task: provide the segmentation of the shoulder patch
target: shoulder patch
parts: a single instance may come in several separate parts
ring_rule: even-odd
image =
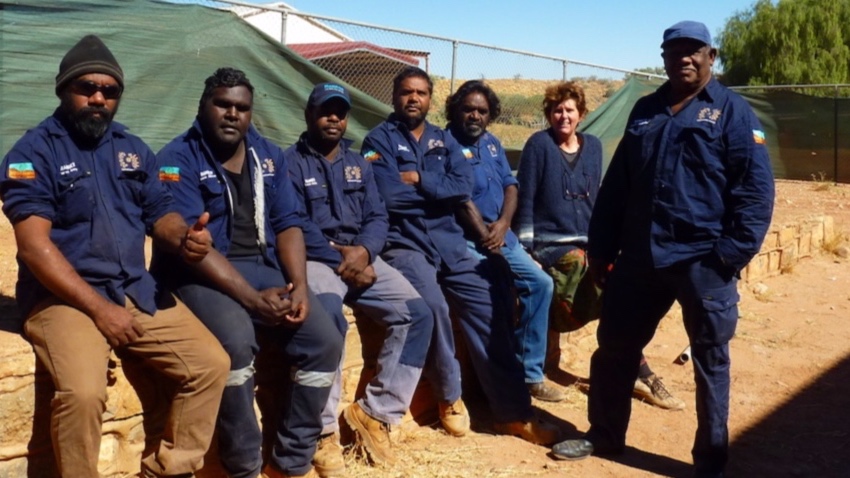
[[[162,166],[159,171],[159,180],[162,182],[180,182],[180,168],[175,166]]]
[[[31,162],[27,162],[23,163],[10,163],[8,169],[8,177],[11,179],[35,179],[36,175]]]
[[[364,159],[367,161],[372,162],[377,160],[381,158],[381,154],[374,150],[370,150],[363,154]]]
[[[766,143],[766,139],[764,131],[760,130],[753,130],[753,138],[755,143],[758,144],[764,144]]]

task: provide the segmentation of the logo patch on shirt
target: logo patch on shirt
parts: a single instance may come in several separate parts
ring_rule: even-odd
[[[210,170],[204,170],[200,172],[200,181],[203,181],[216,178],[214,171]]]
[[[180,182],[180,168],[175,166],[164,166],[159,169],[159,180],[162,182]]]
[[[348,182],[362,182],[362,172],[360,166],[346,166],[344,169],[345,180]]]
[[[468,159],[473,159],[474,156],[472,152],[469,148],[462,148],[462,152],[465,158]]]
[[[133,171],[138,170],[141,165],[139,156],[135,153],[131,153],[119,152],[118,157],[119,164],[121,171]]]
[[[60,166],[60,176],[64,176],[75,172],[78,172],[78,169],[74,161],[73,163],[65,164]]]
[[[304,186],[306,187],[315,186],[318,184],[316,179],[312,177],[310,178],[305,178],[304,182]]]
[[[492,157],[496,157],[498,154],[498,152],[495,144],[488,144],[488,149],[490,152]]]
[[[265,158],[261,163],[262,172],[264,177],[267,176],[273,176],[275,172],[275,166],[273,160],[270,158]]]
[[[762,145],[766,143],[766,137],[764,131],[760,130],[753,130],[753,138],[755,143],[758,144],[762,144]]]
[[[403,152],[410,152],[409,148],[407,146],[400,144],[398,144],[398,151]]]
[[[370,162],[372,162],[380,159],[381,157],[380,153],[374,150],[369,150],[363,155],[366,160]]]
[[[8,169],[8,177],[11,179],[35,179],[36,175],[33,166],[32,162],[27,162],[25,163],[10,163]]]
[[[707,107],[701,109],[698,113],[696,122],[708,122],[714,125],[720,117],[722,112],[720,109],[712,109]]]
[[[444,142],[440,139],[430,139],[428,142],[428,150],[429,150],[440,147],[445,147]]]

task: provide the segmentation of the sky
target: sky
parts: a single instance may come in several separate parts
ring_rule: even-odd
[[[283,0],[289,5],[300,11],[473,42],[630,70],[638,68],[662,66],[659,47],[664,29],[681,20],[695,20],[705,23],[713,37],[721,31],[727,20],[737,12],[750,10],[756,0],[642,0],[428,0],[406,4],[398,0]]]

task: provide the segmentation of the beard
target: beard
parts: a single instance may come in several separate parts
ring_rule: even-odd
[[[470,140],[476,140],[485,133],[485,129],[482,124],[478,123],[467,123],[462,125],[462,129],[463,135],[467,137]]]
[[[103,107],[86,107],[70,114],[70,117],[73,128],[81,138],[87,141],[96,141],[103,137],[111,122],[114,113]]]

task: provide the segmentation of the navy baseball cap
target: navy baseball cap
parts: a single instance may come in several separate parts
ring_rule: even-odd
[[[694,21],[681,21],[668,28],[664,31],[661,49],[668,43],[674,40],[681,39],[690,39],[699,41],[707,45],[711,45],[711,36],[706,26],[702,23]]]
[[[339,98],[343,100],[350,109],[351,105],[351,100],[347,89],[340,85],[335,83],[322,83],[315,86],[308,99],[308,106],[315,106],[320,105],[334,98]]]

